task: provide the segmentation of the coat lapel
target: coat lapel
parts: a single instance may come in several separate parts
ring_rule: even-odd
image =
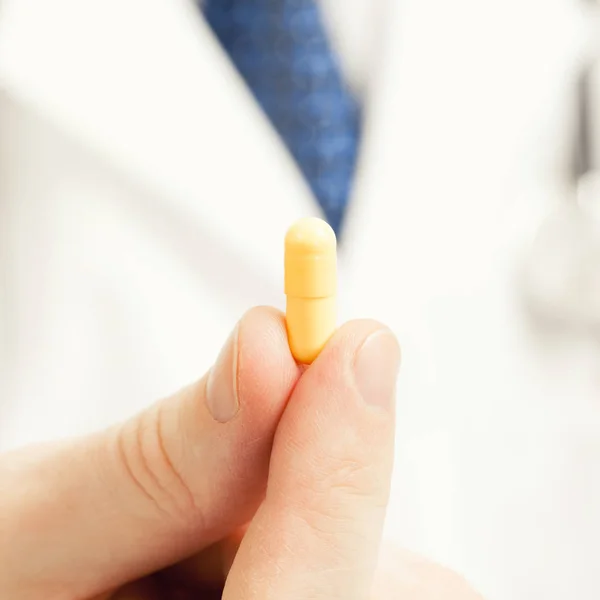
[[[257,266],[280,277],[281,234],[292,220],[318,211],[302,178],[283,146],[211,33],[195,4],[184,0],[106,0],[100,3],[60,0],[50,3],[39,0],[6,1],[0,23],[0,80],[9,93],[43,112],[132,178],[148,188],[186,218],[201,221],[205,230],[218,231],[223,241],[256,262]]]

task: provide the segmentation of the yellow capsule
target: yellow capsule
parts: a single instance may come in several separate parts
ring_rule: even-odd
[[[288,230],[285,240],[285,293],[287,297],[286,314],[287,328],[290,348],[295,359],[300,363],[309,364],[317,357],[335,330],[336,324],[337,267],[336,252],[336,236],[331,227],[323,220],[316,218],[306,218],[298,221]]]

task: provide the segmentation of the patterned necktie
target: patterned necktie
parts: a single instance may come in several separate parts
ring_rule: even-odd
[[[357,155],[360,132],[360,113],[358,104],[344,84],[340,69],[329,43],[315,0],[205,0],[201,2],[207,20],[259,103],[295,159],[334,230],[339,232],[350,193]]]

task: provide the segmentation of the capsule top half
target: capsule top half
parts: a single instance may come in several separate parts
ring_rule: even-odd
[[[300,298],[321,298],[333,296],[337,293],[337,260],[336,251],[337,243],[334,231],[326,222],[318,218],[306,218],[298,221],[291,226],[285,237],[285,295]]]

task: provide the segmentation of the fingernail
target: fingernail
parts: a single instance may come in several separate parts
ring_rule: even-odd
[[[394,335],[388,329],[381,329],[370,335],[364,342],[356,358],[354,366],[354,373],[357,386],[366,403],[387,410],[392,410],[395,402],[395,391],[400,362],[400,348]]]
[[[230,421],[237,413],[239,407],[237,378],[238,339],[239,327],[237,325],[223,347],[217,359],[208,376],[206,387],[206,402],[209,412],[216,421],[223,423]]]

